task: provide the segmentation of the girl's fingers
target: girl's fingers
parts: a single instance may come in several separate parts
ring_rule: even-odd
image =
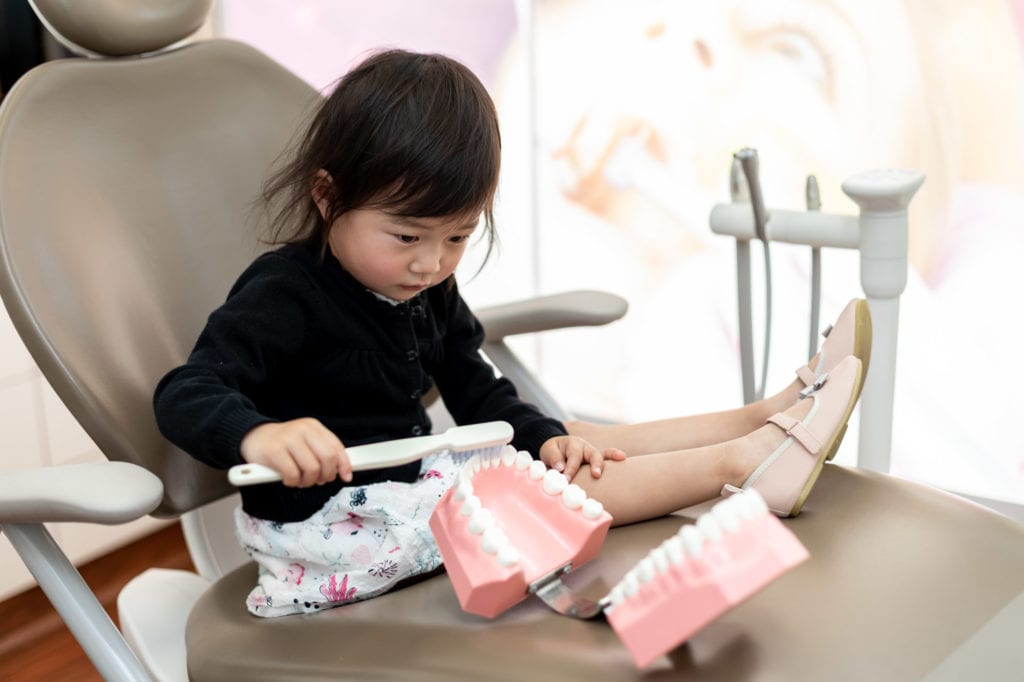
[[[584,445],[577,439],[573,438],[567,442],[565,455],[566,459],[565,469],[561,472],[571,480],[578,470],[584,458]]]
[[[301,473],[299,468],[291,456],[286,453],[282,456],[274,460],[273,468],[281,475],[282,482],[285,486],[294,487],[298,487],[301,480]]]
[[[343,446],[339,455],[337,465],[338,463],[337,473],[344,482],[348,483],[352,481],[353,474],[350,460]]]
[[[321,466],[319,460],[303,441],[289,448],[289,453],[296,464],[300,472],[298,487],[309,487],[318,482],[321,474]]]
[[[604,458],[616,461],[623,461],[627,459],[627,454],[620,449],[616,448],[606,448],[603,453]]]
[[[596,448],[592,447],[588,451],[590,467],[593,478],[598,478],[601,476],[603,467],[604,457],[601,451]]]
[[[324,427],[305,433],[304,442],[319,462],[320,470],[316,483],[321,484],[332,481],[339,475],[339,456],[343,450],[340,441]]]

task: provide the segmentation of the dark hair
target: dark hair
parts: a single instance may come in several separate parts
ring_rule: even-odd
[[[373,208],[408,217],[443,217],[484,213],[488,257],[495,243],[493,207],[500,167],[500,138],[495,107],[483,84],[468,68],[447,56],[392,50],[374,54],[340,79],[333,93],[316,110],[289,162],[268,180],[262,192],[265,205],[277,208],[269,241],[276,244],[318,241],[325,250],[330,225],[345,212],[361,208]],[[319,170],[326,170],[331,182],[320,187],[329,203],[325,220],[311,197]]]

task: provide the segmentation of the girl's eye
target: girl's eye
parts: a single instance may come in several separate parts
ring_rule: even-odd
[[[464,242],[468,239],[468,235],[456,235],[449,238],[449,242],[456,244],[460,244]]]
[[[395,237],[400,241],[405,244],[410,244],[415,243],[418,239],[416,236],[403,234],[396,234]]]

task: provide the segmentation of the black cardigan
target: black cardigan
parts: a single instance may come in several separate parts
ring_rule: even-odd
[[[290,245],[258,257],[237,280],[225,303],[211,314],[187,362],[164,376],[155,390],[154,407],[159,428],[168,439],[203,462],[222,470],[241,463],[240,442],[246,433],[259,424],[311,416],[319,420],[348,446],[431,433],[431,422],[419,398],[435,383],[449,412],[460,425],[503,419],[515,428],[514,447],[536,453],[546,439],[566,433],[563,425],[519,399],[511,382],[498,377],[479,353],[484,331],[459,294],[453,277],[396,306],[375,296],[346,272],[329,252],[322,256],[318,245]],[[343,486],[339,478],[330,484],[300,489],[273,483],[241,488],[243,509],[252,516],[282,522],[303,520],[316,511]],[[418,461],[405,466],[355,473],[353,487],[383,480],[414,481],[418,473]]]

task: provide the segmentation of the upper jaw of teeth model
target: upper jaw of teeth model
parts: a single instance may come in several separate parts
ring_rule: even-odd
[[[527,597],[537,586],[589,561],[598,553],[613,519],[598,501],[588,497],[582,488],[569,482],[566,476],[532,459],[528,453],[507,446],[499,452],[489,455],[475,455],[464,465],[458,482],[442,497],[430,520],[430,525],[461,606],[466,612],[493,618]]]
[[[691,636],[704,626],[808,558],[808,552],[794,535],[769,510],[763,499],[756,491],[748,490],[721,501],[691,524],[686,525],[639,561],[601,601],[608,620],[639,666],[644,667]]]

